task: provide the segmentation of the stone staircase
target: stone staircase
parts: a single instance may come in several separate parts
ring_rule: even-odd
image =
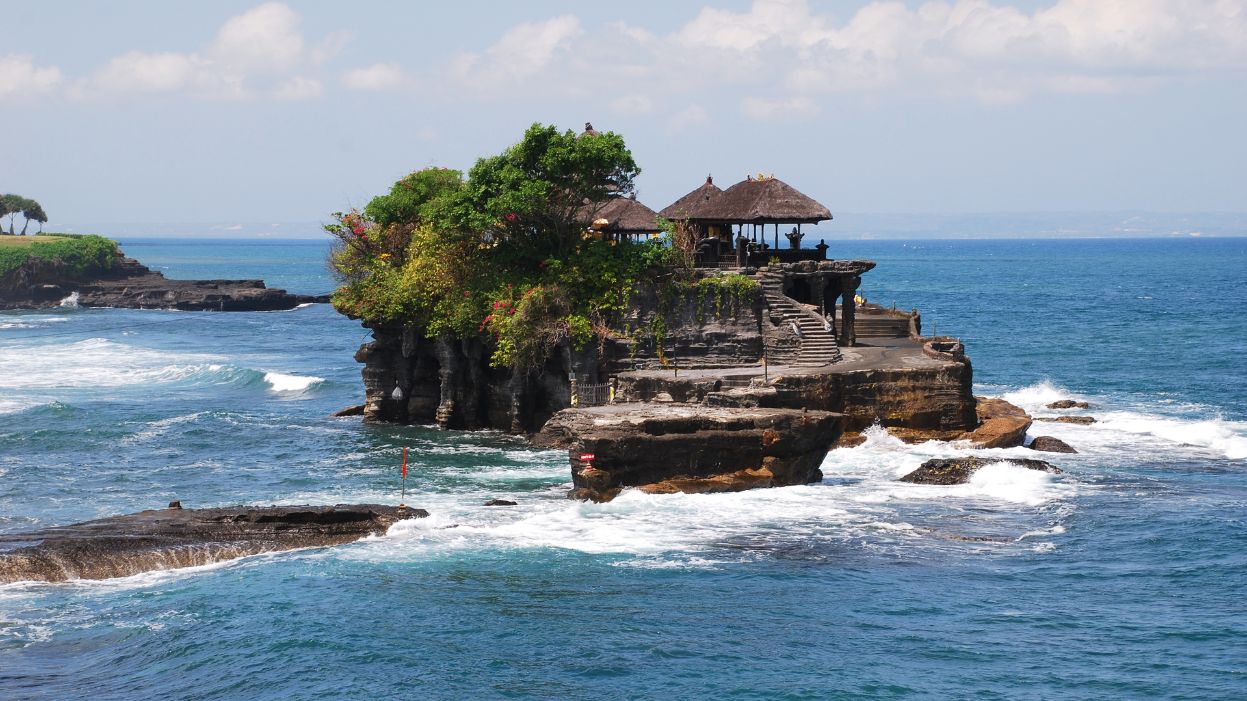
[[[835,335],[824,329],[824,321],[822,317],[784,294],[782,274],[769,272],[758,272],[757,278],[762,287],[768,305],[773,316],[777,315],[782,317],[782,326],[789,329],[794,322],[800,330],[800,344],[796,357],[790,364],[809,367],[822,366],[840,361],[842,357]]]

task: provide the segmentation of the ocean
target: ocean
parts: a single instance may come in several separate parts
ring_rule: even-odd
[[[928,458],[967,453],[947,444],[906,445],[873,428],[863,446],[830,453],[821,484],[723,495],[625,495],[604,505],[569,501],[566,453],[534,450],[513,436],[369,425],[328,414],[363,400],[359,368],[352,356],[368,332],[323,304],[269,313],[202,313],[74,308],[0,313],[0,531],[11,532],[181,503],[189,507],[282,503],[398,502],[401,450],[411,449],[407,502],[433,514],[353,545],[291,552],[107,581],[0,585],[0,698],[7,699],[766,699],[1242,699],[1247,691],[1247,239],[833,241],[829,256],[878,260],[861,287],[869,301],[922,310],[925,331],[962,337],[973,360],[977,394],[1003,397],[1043,417],[1060,397],[1091,401],[1092,426],[1037,423],[1030,435],[1055,435],[1079,449],[1078,455],[1038,454],[1023,448],[974,451],[989,458],[1044,457],[1065,469],[1060,476],[995,464],[956,488],[910,485],[895,480]],[[323,241],[122,239],[126,253],[171,277],[259,277],[297,293],[331,290]],[[485,508],[494,497],[516,500],[515,508]]]

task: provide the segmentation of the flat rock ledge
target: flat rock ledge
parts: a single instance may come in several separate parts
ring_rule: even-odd
[[[361,505],[240,507],[189,509],[173,507],[14,534],[0,535],[0,583],[23,581],[59,582],[75,579],[104,579],[128,576],[147,571],[196,566],[263,553],[345,544],[370,535],[383,535],[396,521],[429,516],[425,510],[376,504]]]
[[[1033,418],[1020,408],[1000,398],[975,397],[975,408],[979,424],[971,431],[947,431],[893,427],[887,429],[890,434],[905,442],[915,444],[932,440],[949,441],[968,441],[974,448],[1009,448],[1023,445],[1027,431],[1032,426]]]
[[[567,447],[574,486],[568,496],[600,502],[610,501],[626,487],[635,487],[650,493],[709,493],[804,484],[822,480],[821,463],[843,429],[843,414],[789,409],[708,407],[699,405],[626,403],[597,407],[562,410],[553,416],[533,439],[539,447]]]
[[[900,478],[902,482],[931,485],[955,485],[968,483],[973,474],[986,465],[1005,462],[1027,468],[1057,474],[1062,472],[1059,468],[1043,460],[1010,458],[1006,459],[971,457],[960,457],[948,459],[934,459],[924,462],[920,467]]]

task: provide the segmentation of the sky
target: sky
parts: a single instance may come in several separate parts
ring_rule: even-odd
[[[935,2],[762,0],[501,3],[464,0],[452,3],[320,2],[0,0],[6,30],[0,46],[0,190],[39,199],[51,218],[48,229],[101,230],[177,222],[187,231],[301,231],[335,211],[362,205],[409,171],[432,165],[462,168],[515,142],[533,121],[579,130],[586,123],[623,134],[642,169],[638,198],[659,210],[712,175],[724,188],[752,173],[774,174],[838,213],[917,214],[950,220],[962,213],[1065,212],[1242,213],[1247,207],[1247,0],[956,0]]]

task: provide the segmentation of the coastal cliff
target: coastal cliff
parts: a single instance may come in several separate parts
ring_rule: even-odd
[[[77,306],[150,309],[174,309],[186,311],[271,311],[292,309],[300,304],[328,302],[328,297],[292,294],[280,289],[267,288],[263,280],[187,280],[169,279],[124,255],[114,243],[95,236],[79,238],[99,240],[112,244],[111,250],[88,261],[70,261],[54,255],[31,255],[0,276],[0,309],[33,309],[54,307],[71,298]],[[37,240],[28,244],[33,247],[48,246]]]

